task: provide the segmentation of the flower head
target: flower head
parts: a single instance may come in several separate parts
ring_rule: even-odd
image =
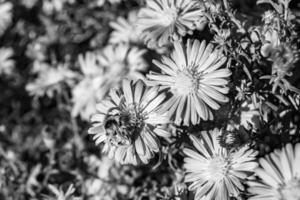
[[[128,77],[135,80],[144,78],[142,74],[138,71],[143,71],[147,67],[146,63],[142,57],[145,51],[134,48],[129,48],[129,46],[125,44],[114,46],[110,45],[105,48],[99,53],[95,53],[89,52],[85,54],[85,58],[82,54],[78,57],[80,68],[83,74],[78,84],[72,90],[74,106],[73,105],[72,115],[76,116],[80,115],[82,119],[88,120],[95,110],[96,102],[103,99],[108,92],[110,88],[119,86],[123,78]]]
[[[259,180],[252,180],[248,182],[249,188],[248,190],[253,196],[248,199],[251,200],[256,200],[260,199],[273,200],[300,200],[300,142],[293,147],[291,144],[288,144],[280,150],[274,152],[259,160],[260,166],[255,170],[256,174],[259,178]]]
[[[72,96],[73,96],[72,100],[74,104],[72,110],[72,116],[75,117],[79,115],[83,120],[89,120],[90,116],[94,114],[96,106],[96,102],[104,97],[107,92],[107,89],[101,89],[106,85],[106,80],[107,79],[103,78],[104,72],[104,68],[100,66],[97,61],[97,54],[90,52],[86,52],[85,56],[79,55],[78,59],[81,71],[82,71],[83,75],[81,79],[77,85],[73,88],[72,92]]]
[[[149,88],[140,80],[134,83],[126,79],[122,82],[122,87],[119,91],[113,90],[110,91],[110,99],[105,100],[96,105],[98,113],[93,116],[92,120],[94,123],[93,127],[89,129],[89,133],[94,134],[95,144],[104,143],[103,152],[108,153],[108,156],[123,164],[129,164],[148,163],[150,159],[154,156],[154,152],[159,152],[159,141],[156,135],[166,136],[167,132],[158,126],[158,124],[164,124],[168,122],[168,119],[164,116],[156,114],[160,106],[160,105],[165,98],[165,93],[159,93],[159,89],[156,87]]]
[[[188,148],[184,149],[184,153],[188,156],[184,160],[184,167],[187,173],[186,175],[185,182],[191,183],[188,190],[196,191],[196,195],[195,199],[200,199],[204,197],[211,200],[227,200],[231,196],[235,197],[244,189],[242,182],[257,165],[254,160],[257,153],[246,146],[234,151],[230,151],[220,146],[218,139],[220,135],[220,131],[216,129],[210,132],[201,132],[201,140],[192,135],[190,137],[195,148],[194,150]]]
[[[55,92],[61,93],[62,89],[62,84],[65,83],[69,85],[72,84],[73,80],[76,76],[76,74],[72,71],[68,69],[65,65],[60,65],[56,68],[50,66],[46,67],[44,67],[48,65],[42,65],[44,66],[42,70],[38,72],[38,75],[37,79],[33,82],[31,82],[26,85],[26,89],[30,94],[38,97],[46,95],[47,96],[52,98]]]
[[[14,62],[11,58],[13,55],[13,50],[10,48],[0,48],[0,74],[10,74],[12,71],[14,66]]]
[[[142,40],[141,39],[140,33],[136,26],[137,19],[137,12],[135,9],[128,14],[128,16],[126,20],[124,17],[121,17],[117,18],[117,20],[113,22],[110,22],[110,25],[114,30],[111,34],[109,42],[114,44],[119,43],[138,43]]]
[[[142,33],[142,37],[149,47],[154,46],[163,46],[168,43],[172,39],[177,40],[180,36],[184,36],[188,33],[190,34],[201,24],[206,20],[201,9],[201,5],[199,1],[191,0],[146,0],[147,7],[142,8],[139,14],[139,19],[137,24]]]
[[[142,58],[145,53],[145,50],[141,50],[135,47],[130,48],[128,44],[120,44],[118,45],[110,45],[104,48],[97,57],[99,64],[104,67],[105,71],[105,76],[111,79],[114,77],[114,82],[120,82],[121,78],[127,77],[135,80],[144,78],[140,71],[145,71],[147,67],[146,61]]]
[[[163,73],[162,74],[153,72],[147,77],[150,79],[149,84],[159,85],[163,88],[167,88],[172,94],[171,98],[166,101],[162,110],[168,112],[172,120],[177,124],[181,124],[182,120],[184,125],[197,124],[201,118],[205,120],[213,120],[213,115],[211,109],[216,110],[220,108],[218,102],[223,103],[227,102],[228,98],[224,94],[228,93],[229,89],[226,85],[228,82],[227,78],[231,75],[230,69],[218,69],[224,64],[226,59],[218,50],[214,50],[212,44],[206,45],[205,41],[200,43],[197,39],[193,43],[188,39],[186,49],[178,42],[175,43],[175,49],[170,58],[165,56],[164,55],[161,62],[155,60],[152,62],[161,69]]]
[[[12,18],[12,3],[8,2],[3,2],[5,3],[0,3],[0,14],[1,12],[0,21],[0,36],[2,35],[8,26],[11,22]]]

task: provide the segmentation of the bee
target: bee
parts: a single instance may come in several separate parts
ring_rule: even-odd
[[[108,114],[104,122],[104,126],[106,130],[106,133],[109,137],[110,142],[115,145],[127,145],[131,144],[132,140],[130,132],[132,132],[131,131],[127,123],[130,117],[128,114],[123,115],[125,114],[117,107],[113,108],[111,108],[108,112]]]

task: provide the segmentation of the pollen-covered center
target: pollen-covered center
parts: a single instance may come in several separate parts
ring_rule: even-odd
[[[281,191],[282,200],[300,200],[300,180],[295,178],[294,178],[282,187],[280,193]]]
[[[112,109],[112,110],[108,112],[105,122],[104,126],[106,130],[107,137],[108,137],[111,144],[114,145],[118,146],[123,145],[128,145],[132,144],[144,126],[145,115],[142,113],[140,108],[136,105],[133,104],[123,109],[118,108]]]
[[[207,165],[208,169],[207,168],[210,177],[214,179],[219,179],[223,178],[226,174],[228,170],[229,164],[229,162],[223,157],[221,156],[217,156],[215,157],[209,161],[208,166]]]
[[[199,86],[199,75],[191,71],[186,69],[186,70],[178,72],[176,78],[175,76],[175,81],[172,89],[178,93],[180,95],[187,95],[189,94],[197,91]]]

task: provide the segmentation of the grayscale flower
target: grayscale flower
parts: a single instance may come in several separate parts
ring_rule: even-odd
[[[108,153],[109,158],[113,158],[117,161],[123,164],[132,164],[136,165],[140,163],[148,163],[153,156],[155,152],[159,152],[160,146],[158,135],[166,137],[170,134],[158,125],[168,123],[168,120],[165,116],[157,114],[157,112],[162,102],[165,98],[165,94],[158,91],[160,90],[156,87],[149,88],[140,80],[135,83],[126,79],[124,79],[121,90],[110,90],[110,99],[105,100],[97,104],[97,114],[92,116],[93,127],[89,129],[89,133],[94,135],[94,139],[96,144],[104,143],[103,150],[104,153]]]
[[[12,71],[14,67],[14,62],[11,58],[13,55],[13,50],[10,48],[0,48],[0,74],[10,74]]]
[[[165,45],[171,40],[177,40],[181,37],[187,34],[191,34],[200,24],[206,23],[206,19],[202,10],[200,1],[192,0],[146,0],[146,7],[142,8],[139,13],[138,17],[139,17],[137,24],[142,34],[142,37],[145,43],[150,47],[156,46],[160,47]]]
[[[228,78],[231,74],[230,70],[226,68],[222,69],[218,69],[225,63],[226,59],[218,50],[214,50],[212,43],[207,45],[205,41],[200,42],[196,40],[192,42],[189,39],[185,48],[180,42],[174,42],[175,49],[170,57],[163,56],[161,61],[154,60],[153,63],[161,69],[163,73],[151,73],[147,76],[149,80],[149,84],[158,85],[166,89],[172,93],[172,96],[164,104],[163,112],[167,111],[174,122],[179,125],[183,122],[184,125],[196,124],[199,123],[200,119],[209,120],[213,120],[213,115],[211,109],[218,110],[220,107],[219,103],[224,103],[228,101],[228,99],[224,94],[228,93],[229,89],[227,86]]]
[[[214,130],[209,132],[205,131],[201,132],[201,139],[198,138],[192,135],[190,137],[195,148],[196,149],[185,148],[184,152],[187,156],[184,160],[184,167],[187,173],[185,178],[185,182],[191,183],[188,188],[190,190],[195,192],[195,199],[224,200],[228,200],[232,197],[237,197],[240,192],[244,190],[242,183],[257,166],[257,163],[254,161],[257,154],[257,152],[249,148],[249,146],[245,146],[237,150],[229,150],[219,145],[218,138],[221,132],[217,129]]]
[[[300,200],[300,142],[293,147],[291,144],[288,144],[280,150],[276,150],[276,151],[264,157],[259,160],[260,166],[254,171],[259,178],[248,182],[249,187],[248,192],[253,196],[248,199],[251,200]]]

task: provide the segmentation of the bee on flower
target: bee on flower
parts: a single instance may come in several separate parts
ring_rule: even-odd
[[[10,48],[0,48],[0,74],[11,74],[12,71],[14,66],[14,62],[11,58],[13,55],[13,50]]]
[[[252,196],[248,199],[251,200],[265,199],[272,200],[300,200],[300,142],[294,146],[289,143],[280,150],[276,150],[272,153],[259,160],[260,166],[254,170],[258,178],[249,181],[248,184],[249,186],[248,191]]]
[[[159,152],[160,147],[160,143],[157,136],[167,137],[170,134],[159,125],[168,123],[168,118],[163,115],[159,115],[158,111],[165,98],[165,94],[160,92],[158,87],[147,87],[140,79],[135,83],[126,79],[122,83],[122,88],[119,90],[111,90],[109,95],[110,99],[104,100],[97,105],[97,114],[92,116],[93,127],[89,129],[89,133],[94,135],[94,139],[96,144],[104,143],[103,152],[108,154],[109,158],[113,158],[118,162],[122,164],[131,164],[136,165],[140,163],[147,164],[154,155],[155,152]]]
[[[12,10],[13,6],[11,2],[0,2],[0,14],[1,12],[0,21],[0,36],[2,35],[11,22],[12,18]]]
[[[148,83],[152,85],[157,85],[171,93],[171,97],[165,102],[162,111],[168,113],[171,119],[178,125],[182,123],[187,126],[191,124],[195,125],[200,122],[200,119],[207,120],[213,120],[213,115],[212,110],[217,110],[221,107],[219,103],[226,103],[229,99],[224,95],[229,92],[229,88],[227,87],[228,79],[231,74],[230,70],[226,68],[222,69],[218,69],[225,63],[226,59],[219,50],[216,50],[210,42],[207,46],[205,41],[200,42],[197,40],[194,41],[188,40],[186,47],[179,42],[176,41],[174,45],[175,49],[170,57],[163,56],[161,61],[154,60],[153,63],[161,69],[162,73],[151,72],[147,76],[149,80]]]
[[[183,36],[187,34],[192,34],[193,31],[198,28],[203,28],[202,24],[206,23],[206,19],[203,12],[200,1],[192,0],[146,0],[146,7],[141,9],[138,15],[138,20],[137,25],[141,32],[143,40],[148,46],[150,48],[157,46],[160,47],[165,45],[174,40],[179,40]]]
[[[212,131],[205,131],[201,132],[201,138],[191,135],[190,138],[194,147],[193,149],[189,148],[183,149],[186,156],[184,160],[184,167],[186,170],[185,182],[190,183],[188,189],[191,191],[195,191],[195,199],[224,200],[228,200],[232,197],[237,197],[244,189],[243,182],[252,172],[257,166],[255,159],[257,152],[251,149],[246,145],[237,150],[228,150],[220,145],[218,139],[222,133],[216,128]]]
[[[60,64],[56,67],[52,67],[49,65],[45,63],[37,63],[35,64],[39,64],[43,65],[41,66],[38,72],[38,76],[33,82],[29,82],[26,86],[26,90],[32,95],[38,97],[45,96],[45,95],[51,98],[54,96],[55,92],[60,94],[63,90],[63,85],[66,84],[70,86],[73,84],[74,79],[77,75],[72,71],[65,65]]]

